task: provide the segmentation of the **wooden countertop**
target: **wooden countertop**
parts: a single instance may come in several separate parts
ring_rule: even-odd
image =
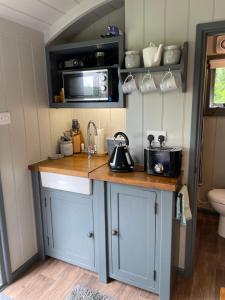
[[[79,154],[69,157],[65,157],[60,159],[54,160],[46,160],[30,165],[29,164],[29,169],[34,172],[46,172],[55,173],[74,176],[85,177],[89,177],[89,173],[107,163],[108,159],[108,156],[95,156],[90,160],[88,160],[87,155],[88,154]]]
[[[95,156],[89,161],[86,154],[78,154],[71,157],[66,157],[56,160],[47,160],[43,161],[30,165],[29,164],[29,169],[34,172],[48,172],[74,176],[84,177],[92,179],[130,185],[148,188],[170,191],[174,192],[179,188],[180,184],[180,178],[171,178],[148,175],[147,173],[143,172],[143,166],[136,166],[133,172],[120,173],[112,172],[107,164],[108,156]]]
[[[93,171],[89,174],[89,178],[97,180],[108,181],[108,182],[124,184],[142,187],[169,191],[173,192],[177,191],[181,183],[181,178],[172,178],[156,176],[148,175],[147,173],[143,172],[143,168],[137,168],[137,171],[122,173],[112,172],[106,163],[105,165]]]

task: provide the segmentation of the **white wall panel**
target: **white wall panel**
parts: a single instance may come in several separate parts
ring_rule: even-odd
[[[126,121],[127,133],[129,137],[130,141],[130,149],[135,161],[139,162],[143,162],[143,101],[143,97],[138,91],[133,93],[127,97],[127,112]],[[133,50],[138,50],[143,48],[144,44],[144,20],[143,16],[144,8],[144,0],[137,1],[133,0],[128,0],[130,1],[125,1],[125,21],[126,43],[126,49]],[[139,81],[140,81],[140,78],[135,78]]]
[[[11,144],[10,143],[11,149],[15,190],[15,195],[14,200],[18,215],[18,219],[20,231],[21,255],[21,260],[25,261],[31,257],[30,253],[36,253],[35,245],[34,224],[32,212],[32,206],[29,187],[29,175],[27,171],[27,159],[26,136],[23,107],[22,102],[22,93],[20,71],[20,67],[18,59],[17,45],[17,41],[4,36],[3,40],[2,50],[2,54],[4,58],[3,67],[3,78],[6,96],[7,107],[11,114],[10,136]],[[11,255],[17,255],[15,252]],[[25,213],[26,218],[23,217]],[[17,226],[13,229],[16,230]]]
[[[41,156],[40,149],[40,141],[38,121],[37,106],[35,95],[35,85],[34,76],[31,76],[33,73],[32,46],[30,42],[22,40],[18,40],[17,46],[18,50],[18,55],[20,70],[20,76],[22,99],[22,105],[24,113],[25,132],[26,136],[27,150],[28,163],[32,163],[32,162],[40,160]]]
[[[224,18],[225,2],[222,0],[215,0],[214,3],[213,19],[216,21],[220,20],[224,20],[225,16]]]
[[[120,131],[125,131],[126,133],[126,109],[111,109],[110,112],[110,130],[109,135],[112,136],[115,132]]]
[[[55,153],[55,151],[59,151],[59,140],[60,136],[62,136],[64,131],[68,130],[71,128],[72,110],[68,109],[51,109],[49,112],[50,116],[51,132],[51,153]]]
[[[212,17],[214,4],[214,1],[210,0],[200,0],[196,1],[194,0],[190,0],[190,10],[188,26],[188,39],[189,45],[188,66],[187,89],[186,97],[184,103],[184,121],[183,144],[184,150],[183,165],[185,166],[184,171],[184,181],[187,181],[188,171],[188,152],[190,143],[191,129],[191,122],[192,100],[192,90],[193,82],[194,62],[195,44],[196,30],[196,24],[201,23],[208,22],[212,21]],[[201,8],[204,7],[204,9]]]
[[[184,102],[186,95],[180,91],[176,92],[169,93],[164,93],[164,107],[163,126],[163,130],[167,131],[168,137],[168,144],[176,146],[183,146],[183,136],[184,106]],[[187,39],[188,28],[187,30],[189,11],[189,1],[171,0],[167,0],[166,4],[165,29],[165,45],[174,44],[182,45]]]
[[[56,152],[56,141],[58,138],[58,134],[67,129],[71,121],[71,110],[65,111],[48,110],[48,102],[44,42],[42,34],[11,22],[0,19],[0,111],[9,111],[11,115],[11,124],[6,126],[0,126],[0,164],[1,178],[5,205],[7,226],[12,270],[14,271],[30,258],[37,252],[37,247],[35,229],[35,224],[30,173],[28,170],[28,164],[45,158],[52,152]],[[56,118],[49,118],[52,113]]]
[[[5,207],[6,218],[8,235],[9,235],[9,242],[11,261],[12,266],[15,266],[15,268],[20,265],[22,254],[22,248],[21,237],[20,232],[15,231],[15,228],[19,228],[19,220],[17,212],[17,203],[15,203],[16,192],[15,187],[15,180],[13,171],[14,167],[12,158],[11,145],[10,126],[0,126],[0,136],[1,140],[0,145],[0,163],[1,177],[3,188]],[[3,60],[3,51],[2,47],[4,39],[0,35],[0,111],[8,111],[6,100],[5,88],[3,80],[3,68],[2,64]],[[11,249],[17,249],[17,256]]]
[[[37,103],[38,108],[37,110],[40,140],[41,154],[41,159],[45,159],[52,151],[51,146],[51,135],[50,122],[48,104],[47,83],[46,72],[45,57],[44,48],[44,44],[40,44],[33,41],[32,45],[33,65],[34,69],[35,87],[35,95]]]
[[[165,38],[165,34],[164,30],[165,26],[165,0],[153,1],[155,0],[145,0],[144,19],[144,46],[148,46],[150,42],[154,42],[157,45],[164,42]],[[152,94],[148,94],[143,96],[143,146],[146,147],[148,143],[146,137],[146,133],[148,129],[155,130],[162,130],[163,104],[163,95],[158,91]],[[161,78],[161,74],[159,75],[152,74],[159,85]]]

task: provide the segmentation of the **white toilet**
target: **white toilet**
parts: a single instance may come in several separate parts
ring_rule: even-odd
[[[211,205],[220,215],[218,230],[218,234],[224,238],[225,238],[225,189],[213,189],[208,192],[208,198]]]

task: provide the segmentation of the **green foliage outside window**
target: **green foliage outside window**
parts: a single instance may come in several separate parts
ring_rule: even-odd
[[[225,68],[217,68],[215,71],[215,76],[214,93],[214,97],[213,102],[216,104],[221,104],[225,103]]]

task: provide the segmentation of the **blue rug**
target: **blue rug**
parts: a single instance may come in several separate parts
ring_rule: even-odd
[[[112,298],[102,294],[94,290],[87,288],[79,286],[76,286],[65,299],[66,300],[117,300],[114,298]]]

